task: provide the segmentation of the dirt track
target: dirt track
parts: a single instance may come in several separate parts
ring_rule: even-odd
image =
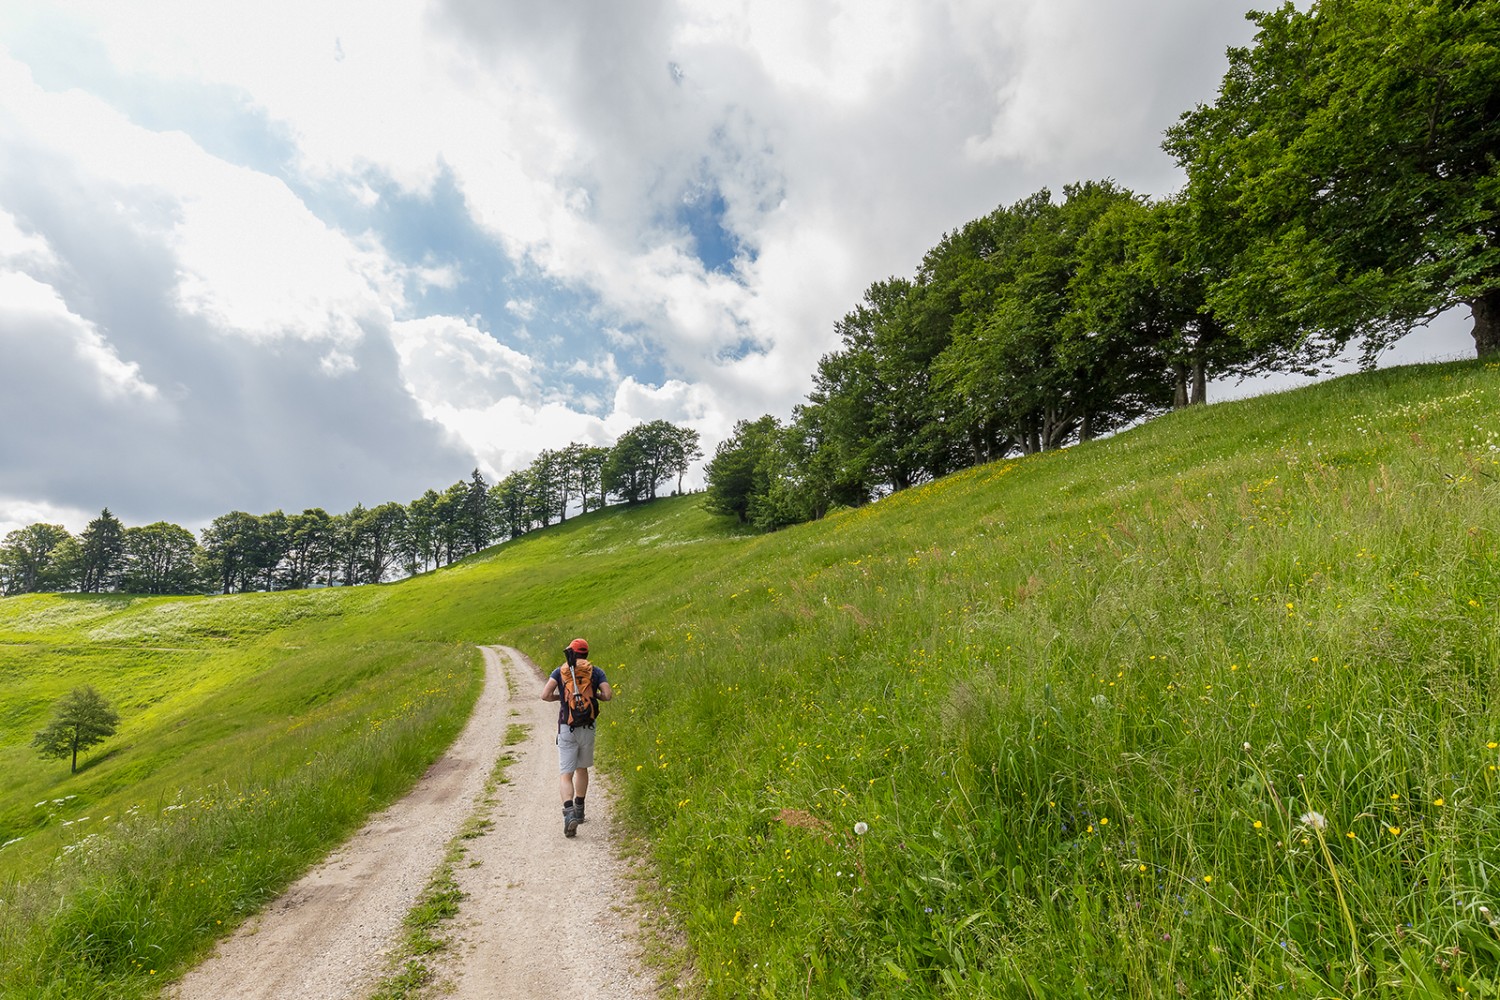
[[[520,652],[504,647],[483,647],[487,678],[472,719],[450,750],[405,798],[371,820],[358,834],[221,945],[217,952],[167,993],[178,1000],[358,1000],[368,995],[401,935],[402,922],[465,820],[482,802],[484,782],[501,752],[509,723],[529,725],[528,739],[509,749],[516,756],[490,814],[494,824],[483,836],[464,842],[469,851],[454,875],[467,896],[449,930],[455,945],[433,962],[441,982],[431,995],[460,999],[570,997],[649,998],[656,993],[638,966],[638,929],[627,881],[618,873],[608,786],[594,773],[587,821],[570,841],[562,835],[555,750],[556,707],[537,698],[543,678]],[[571,959],[560,942],[580,939],[587,944]],[[509,673],[519,693],[513,703],[506,688]]]

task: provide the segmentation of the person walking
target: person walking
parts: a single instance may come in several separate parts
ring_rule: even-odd
[[[585,820],[585,800],[589,783],[589,768],[593,763],[596,721],[600,702],[612,700],[612,690],[603,670],[587,661],[588,645],[584,639],[576,638],[564,649],[565,663],[551,673],[542,690],[542,700],[560,702],[558,737],[560,775],[559,788],[563,809],[565,837],[575,837],[577,826]]]

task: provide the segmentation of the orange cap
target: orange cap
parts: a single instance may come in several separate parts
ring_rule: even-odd
[[[587,654],[588,650],[588,644],[583,638],[576,638],[566,647],[576,653],[583,654]]]

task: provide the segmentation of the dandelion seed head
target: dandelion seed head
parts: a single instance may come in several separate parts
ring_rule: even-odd
[[[1300,819],[1301,823],[1315,830],[1321,831],[1327,828],[1327,820],[1322,814],[1316,811],[1310,811],[1301,815]]]

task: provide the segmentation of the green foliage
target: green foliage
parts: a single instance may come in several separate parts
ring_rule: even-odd
[[[42,523],[36,523],[7,533],[0,547],[0,589],[6,596],[55,589],[68,589],[72,583],[70,577],[76,562],[76,542],[64,526]]]
[[[70,759],[70,772],[77,773],[78,752],[89,749],[115,734],[119,721],[119,715],[92,686],[84,685],[75,688],[56,705],[51,722],[42,730],[36,733],[31,745],[41,757],[55,759]]]
[[[768,414],[755,421],[741,420],[737,422],[731,437],[720,443],[713,459],[705,466],[706,495],[704,503],[706,509],[716,513],[735,516],[742,523],[748,523],[752,500],[765,494],[769,486],[766,464],[775,436],[782,431],[779,422]]]
[[[1189,197],[1211,223],[1204,233],[1222,264],[1209,290],[1214,307],[1258,340],[1290,344],[1318,335],[1336,347],[1356,335],[1364,336],[1368,358],[1435,313],[1461,303],[1474,306],[1476,344],[1482,356],[1500,350],[1500,159],[1500,3],[1495,0],[1322,0],[1301,11],[1291,4],[1252,17],[1259,27],[1254,46],[1230,50],[1230,65],[1215,103],[1189,112],[1169,134],[1167,146],[1189,173]]]
[[[78,589],[86,593],[117,589],[125,569],[126,543],[124,526],[106,507],[100,515],[88,524],[79,539],[79,556]]]
[[[184,528],[167,522],[156,522],[146,526],[125,529],[124,539],[126,566],[120,589],[130,593],[159,595],[194,593],[198,588],[194,562],[197,545],[194,536]]]

